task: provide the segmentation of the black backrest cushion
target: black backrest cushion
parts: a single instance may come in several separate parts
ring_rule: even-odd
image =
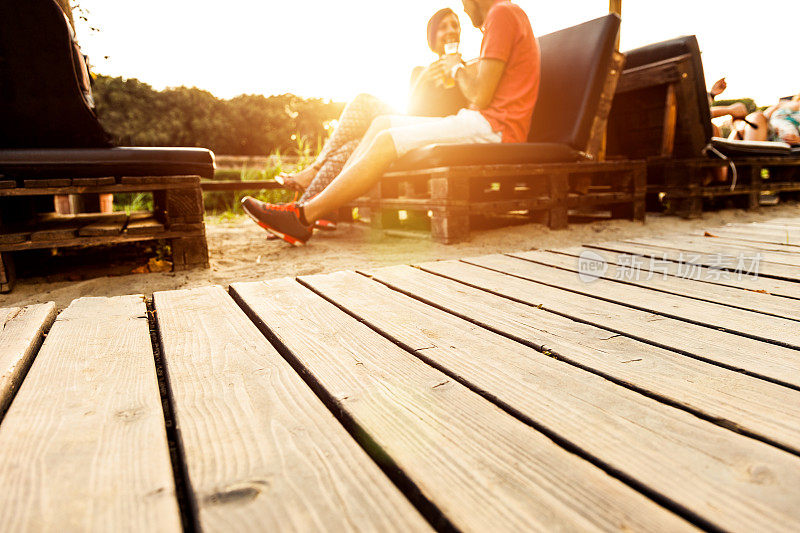
[[[695,35],[678,37],[673,39],[649,45],[626,52],[625,70],[661,61],[686,54],[690,54],[690,63],[694,72],[693,81],[693,90],[697,104],[698,114],[697,118],[704,129],[706,143],[710,142],[713,132],[702,62],[699,46]]]
[[[537,103],[533,114],[529,142],[564,143],[577,150],[585,150],[589,139],[592,123],[611,61],[620,24],[620,17],[614,13],[609,15],[542,36],[538,39],[541,53],[541,80]]]
[[[0,103],[0,147],[15,148],[65,148],[110,146],[109,139],[86,100],[80,86],[76,65],[80,66],[73,43],[69,24],[59,6],[52,0],[0,0]]]

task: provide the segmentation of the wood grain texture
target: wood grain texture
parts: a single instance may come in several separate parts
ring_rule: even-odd
[[[710,242],[707,247],[695,246],[688,244],[681,245],[681,248],[666,247],[661,244],[650,243],[649,240],[631,239],[625,242],[626,247],[635,249],[638,254],[663,258],[675,262],[686,263],[690,261],[703,266],[709,267],[720,266],[722,258],[716,257],[712,251],[714,244]],[[796,266],[766,261],[761,256],[758,263],[758,276],[770,279],[777,279],[795,283],[800,268]],[[620,243],[604,243],[590,244],[588,248],[615,249]],[[753,259],[758,251],[746,252],[745,258]],[[729,251],[735,256],[742,251],[734,249]]]
[[[638,255],[646,259],[648,264],[651,257],[654,261],[668,260],[670,264],[667,271],[672,275],[683,277],[698,278],[719,285],[738,288],[748,291],[752,291],[792,298],[800,298],[796,282],[760,276],[756,278],[748,276],[737,277],[733,271],[731,276],[713,276],[709,268],[698,264],[701,258],[695,261],[697,268],[688,268],[688,262],[694,259],[697,253],[690,254],[684,253],[682,257],[680,251],[656,246],[640,242],[637,238],[629,241],[616,241],[587,245],[586,248],[593,250],[597,253],[609,252],[619,254]],[[752,250],[753,254],[758,251]]]
[[[784,231],[777,228],[771,229],[749,229],[721,227],[719,228],[712,228],[707,231],[714,236],[729,238],[738,240],[749,241],[796,246],[800,246],[800,232],[793,229]],[[703,233],[693,232],[692,235],[702,235]]]
[[[524,260],[529,256],[535,258],[537,252],[521,252],[503,256],[488,256],[484,258],[468,259],[470,263],[488,263],[506,266],[526,276],[531,276],[537,280],[582,294],[624,304],[628,306],[674,318],[685,320],[734,333],[747,335],[800,350],[800,329],[795,321],[739,309],[732,309],[723,305],[700,301],[691,298],[654,291],[643,287],[627,285],[604,279],[597,279],[589,283],[581,281],[576,272],[571,272]],[[521,265],[514,263],[520,260],[527,264]]]
[[[304,277],[300,279],[394,340],[408,346],[427,346],[417,354],[455,377],[542,426],[609,467],[723,529],[744,531],[800,527],[800,511],[796,504],[800,495],[800,458],[742,436],[641,395],[505,337],[395,291],[355,273],[341,272],[333,274]],[[503,305],[500,298],[474,289],[465,291],[457,283],[403,266],[377,270],[379,280],[384,272],[399,289],[479,321],[535,323],[543,311],[532,312],[520,304]],[[586,326],[570,331],[568,320],[558,332],[544,324],[521,331],[522,337],[547,346],[549,353],[591,349],[584,341]],[[632,340],[625,349],[607,352],[606,357],[631,358],[640,350]],[[764,484],[755,476],[742,476],[742,472],[767,471],[773,483]]]
[[[116,213],[104,219],[87,225],[80,228],[78,232],[79,236],[95,236],[118,235],[122,233],[123,228],[127,222],[128,216],[124,213]]]
[[[144,301],[140,295],[109,298],[83,298],[76,300],[58,316],[0,426],[0,483],[5,489],[0,503],[0,522],[6,530],[62,531],[76,530],[180,531],[180,520]]]
[[[599,278],[616,281],[620,283],[723,305],[734,308],[762,313],[800,322],[800,300],[790,299],[707,283],[694,279],[665,275],[660,262],[647,260],[641,257],[627,255],[622,257],[618,254],[600,250],[598,254],[604,258],[606,267],[604,273],[597,272]],[[581,269],[579,262],[580,250],[573,250],[568,253],[538,252],[527,252],[526,259],[578,273]],[[712,279],[716,276],[722,277],[724,275],[736,281],[736,274],[706,269],[704,274]],[[677,269],[677,264],[666,261],[667,266]],[[631,263],[635,257],[636,265]],[[800,293],[800,285],[796,288]]]
[[[447,284],[449,290],[458,290],[490,305],[500,306],[508,310],[498,317],[488,311],[497,330],[535,345],[571,363],[597,372],[627,386],[684,407],[728,427],[737,428],[800,453],[800,391],[794,390],[699,361],[595,327],[573,321],[527,305],[505,301],[497,296],[471,292],[454,284]],[[513,321],[513,313],[523,313],[518,321]]]
[[[25,307],[6,308],[0,309],[0,420],[11,402],[41,343],[45,332],[52,324],[56,314],[56,309],[53,301],[43,304],[33,305]]]
[[[552,441],[381,336],[293,280],[284,279],[267,282],[233,284],[232,289],[319,384],[342,411],[352,418],[362,435],[370,441],[375,454],[392,461],[459,530],[468,531],[655,529],[686,529],[688,525],[597,468],[555,445]]]
[[[425,531],[429,526],[238,307],[220,287],[154,293],[154,299],[161,341],[190,481],[199,511],[200,526],[206,531],[281,530],[307,531],[327,529],[341,531],[370,530]]]
[[[722,253],[730,255],[747,254],[752,255],[759,253],[761,260],[770,264],[774,263],[795,266],[800,266],[800,248],[789,246],[765,243],[763,247],[784,248],[780,251],[757,248],[761,243],[749,241],[738,241],[730,239],[696,236],[675,236],[660,238],[642,238],[630,239],[629,242],[657,246],[672,249],[697,252],[707,255]]]
[[[589,297],[546,285],[492,271],[462,262],[444,261],[420,264],[421,269],[457,280],[537,307],[617,333],[640,339],[657,346],[736,369],[740,369],[800,388],[800,361],[795,350],[754,340],[674,319],[630,308],[626,306]]]
[[[158,221],[155,216],[142,214],[144,215],[135,216],[131,215],[125,229],[125,233],[131,235],[146,235],[164,232],[164,224]]]

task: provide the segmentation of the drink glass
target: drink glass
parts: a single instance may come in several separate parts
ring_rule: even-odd
[[[449,42],[444,44],[444,51],[445,55],[452,55],[458,53],[459,45],[460,44],[457,40],[453,42]],[[449,74],[444,77],[442,81],[445,88],[451,88],[455,86],[455,81]]]

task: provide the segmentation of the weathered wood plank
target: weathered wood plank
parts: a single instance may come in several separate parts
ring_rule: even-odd
[[[394,286],[416,282],[415,294],[424,295],[420,285],[434,294],[441,294],[445,290],[435,288],[438,282],[463,298],[484,302],[488,307],[486,311],[471,313],[473,318],[483,324],[492,320],[492,327],[523,342],[529,342],[543,350],[570,363],[598,373],[626,386],[683,407],[728,427],[733,427],[800,452],[800,404],[800,391],[795,390],[690,358],[592,326],[584,324],[520,303],[508,302],[498,296],[479,292],[444,279],[433,280],[401,268],[399,276],[397,270],[377,273],[378,279]],[[448,298],[450,305],[459,305],[457,298]]]
[[[585,246],[599,253],[607,252],[641,256],[647,261],[660,261],[665,260],[670,262],[669,271],[680,277],[699,278],[703,281],[720,285],[739,288],[748,291],[764,292],[769,294],[792,298],[800,298],[796,282],[759,275],[757,278],[745,275],[740,277],[735,273],[735,269],[728,271],[730,276],[716,275],[710,267],[712,263],[711,258],[699,253],[677,250],[638,242],[639,238],[628,241],[606,242]]]
[[[8,530],[102,530],[180,531],[180,520],[144,299],[140,295],[109,298],[83,298],[76,300],[58,316],[0,426],[0,483],[4,488],[4,496],[0,501],[0,523]]]
[[[800,527],[800,510],[795,503],[800,496],[800,458],[703,421],[690,414],[668,406],[502,336],[480,328],[467,321],[388,288],[355,273],[341,272],[335,274],[304,277],[300,280],[391,338],[407,346],[427,346],[417,353],[458,380],[525,417],[612,469],[721,529],[747,531],[762,528]],[[377,270],[400,282],[403,291],[479,322],[500,317],[497,297],[473,289],[469,299],[455,283],[405,266]],[[533,342],[546,344],[548,353],[584,350],[582,330],[571,332],[568,319],[565,329],[538,337],[532,327],[523,334]],[[767,487],[754,477],[740,475],[757,465],[783,477]],[[544,311],[518,313],[507,309],[502,318],[506,324],[535,319]],[[635,357],[641,344],[630,340],[628,349],[605,354],[622,360]]]
[[[69,186],[71,182],[71,178],[62,178],[42,179],[36,178],[38,179],[25,179],[23,182],[25,188],[62,187]]]
[[[528,277],[582,294],[618,303],[642,310],[679,319],[793,348],[800,349],[800,329],[795,321],[739,309],[732,309],[724,305],[701,301],[686,297],[656,291],[643,287],[627,285],[604,279],[596,279],[590,282],[583,282],[575,273],[525,260],[529,256],[535,258],[535,254],[522,252],[503,256],[489,256],[467,259],[466,262],[500,269],[509,268],[508,272]],[[516,264],[520,259],[526,264]]]
[[[800,248],[794,247],[785,247],[791,252],[770,250],[762,248],[753,248],[752,244],[758,245],[759,243],[744,241],[739,241],[724,239],[728,242],[721,242],[720,238],[704,237],[677,236],[670,238],[639,238],[629,239],[629,241],[643,244],[647,244],[686,251],[690,251],[707,255],[718,254],[718,253],[735,256],[742,255],[753,256],[759,253],[760,260],[769,264],[776,264],[800,266]],[[767,244],[764,246],[781,246]]]
[[[761,230],[757,231],[738,228],[713,228],[706,231],[713,236],[731,238],[739,240],[788,245],[796,246],[800,247],[800,236],[794,232],[783,232],[777,229],[773,231]],[[694,232],[690,235],[702,235],[707,232]]]
[[[78,232],[79,236],[98,236],[117,235],[121,234],[128,217],[125,213],[115,213],[102,219],[87,225],[80,228]]]
[[[619,304],[596,299],[559,288],[489,270],[462,262],[444,261],[421,264],[420,269],[458,280],[462,282],[535,307],[539,306],[548,311],[620,334],[643,340],[654,345],[730,368],[738,369],[795,387],[800,389],[800,361],[795,350],[762,342],[675,319],[638,310]]]
[[[154,293],[153,298],[177,421],[182,437],[190,483],[196,498],[201,529],[211,531],[287,529],[299,531],[322,530],[429,530],[424,520],[341,426],[322,403],[220,287]]]
[[[56,314],[56,309],[53,301],[48,303],[24,307],[6,308],[0,309],[0,419],[1,419],[29,368],[44,336],[44,332],[51,326]]]
[[[400,469],[457,529],[465,531],[579,530],[684,528],[688,525],[596,467],[563,450],[547,438],[381,336],[293,280],[284,279],[261,283],[236,283],[231,288],[264,331],[290,351],[298,366],[314,380],[329,398],[351,420],[375,454]]]
[[[667,274],[669,268],[676,269],[678,265],[667,261],[659,262],[636,256],[618,254],[605,251],[591,251],[591,255],[586,255],[587,249],[574,249],[562,254],[546,251],[527,252],[526,259],[539,263],[583,274],[596,275],[601,278],[632,286],[637,286],[669,294],[678,295],[727,306],[793,320],[800,321],[800,301],[767,294],[763,294],[707,283],[689,278],[671,276]],[[580,252],[584,252],[584,258],[602,256],[605,262],[603,271],[589,273],[581,265]],[[737,277],[729,272],[709,270],[706,275],[730,276],[734,281]],[[796,288],[800,293],[800,285]]]
[[[148,214],[144,214],[137,216],[131,215],[124,232],[129,235],[146,235],[164,232],[164,224],[158,221],[155,216]]]

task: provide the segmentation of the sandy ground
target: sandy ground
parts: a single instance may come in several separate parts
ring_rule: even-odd
[[[570,225],[569,229],[553,231],[541,225],[531,224],[472,232],[470,241],[455,245],[440,245],[425,239],[391,236],[372,231],[364,225],[343,224],[333,233],[317,233],[305,248],[294,248],[280,241],[266,241],[264,232],[245,217],[224,220],[214,217],[206,218],[211,269],[177,273],[154,273],[99,277],[80,281],[50,281],[40,278],[20,279],[11,294],[0,295],[0,307],[55,301],[60,310],[74,299],[86,296],[110,296],[128,294],[144,294],[150,296],[153,292],[215,284],[225,286],[236,281],[250,281],[330,272],[351,269],[366,269],[383,266],[449,259],[496,253],[571,246],[625,238],[681,233],[696,229],[705,229],[731,222],[763,221],[780,217],[800,216],[800,205],[793,203],[764,208],[758,214],[734,209],[705,213],[702,219],[688,220],[649,213],[646,224],[622,220],[612,220]]]

